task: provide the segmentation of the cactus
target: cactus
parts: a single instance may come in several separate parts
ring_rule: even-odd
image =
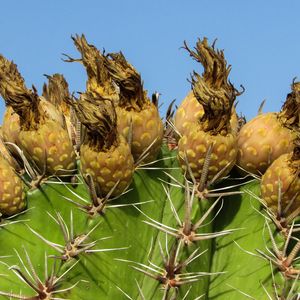
[[[46,174],[40,174],[40,169],[17,140],[1,144],[0,201],[0,299],[54,300],[59,299],[144,299],[148,300],[195,299],[278,299],[292,300],[299,299],[300,279],[299,252],[300,248],[298,220],[299,208],[299,146],[296,141],[294,153],[278,162],[288,163],[295,178],[292,189],[286,188],[285,173],[271,170],[266,171],[268,182],[263,178],[249,174],[241,179],[235,169],[210,175],[209,168],[214,149],[198,154],[203,163],[199,166],[200,178],[195,176],[187,161],[179,157],[176,141],[170,146],[169,139],[175,136],[171,108],[168,114],[164,141],[154,161],[134,160],[130,152],[130,139],[126,140],[117,130],[116,102],[122,90],[118,91],[109,72],[111,67],[104,62],[114,57],[106,57],[85,42],[85,38],[74,38],[79,48],[90,47],[82,59],[89,72],[87,90],[76,99],[59,89],[67,86],[65,79],[59,75],[48,76],[49,86],[44,87],[44,100],[62,104],[66,109],[57,110],[64,113],[73,110],[83,129],[80,145],[76,145],[78,138],[73,139],[66,127],[71,128],[74,133],[77,125],[69,122],[70,126],[66,126],[66,115],[63,123],[58,125],[78,151],[77,160],[78,170],[65,174],[49,169]],[[219,116],[224,136],[232,131],[230,117],[233,99],[238,94],[231,84],[232,96],[226,110],[229,116]],[[264,184],[270,185],[272,180],[274,193],[278,205],[269,205],[265,197]],[[0,76],[0,86],[5,97],[7,79]],[[25,89],[27,101],[31,97],[38,102],[36,93]],[[213,127],[208,116],[201,117],[205,124],[201,128]],[[16,210],[12,199],[7,199],[8,189],[10,197],[18,198],[21,203]],[[120,156],[126,157],[125,166],[120,164]],[[60,102],[56,95],[62,95],[66,102]],[[105,176],[101,173],[108,168],[110,172]],[[185,173],[180,167],[187,162]],[[38,117],[31,122],[37,124]],[[288,211],[285,205],[293,209]],[[125,175],[129,169],[130,176]],[[299,128],[292,129],[299,132]]]

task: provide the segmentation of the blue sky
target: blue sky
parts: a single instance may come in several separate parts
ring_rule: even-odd
[[[171,100],[176,99],[176,104],[180,103],[190,89],[190,85],[187,80],[193,70],[202,72],[202,67],[190,59],[186,51],[180,48],[185,40],[191,47],[195,45],[197,38],[206,36],[211,42],[217,38],[216,48],[223,49],[228,63],[232,65],[230,79],[238,88],[241,83],[247,91],[239,97],[238,112],[242,112],[248,119],[254,117],[262,100],[267,99],[264,111],[278,111],[290,89],[290,85],[294,77],[300,78],[300,2],[287,0],[264,1],[260,0],[242,1],[237,0],[219,1],[185,0],[158,0],[146,1],[130,0],[96,1],[62,0],[36,1],[7,0],[1,2],[0,32],[1,36],[0,53],[16,62],[28,86],[35,85],[40,92],[45,79],[43,74],[61,73],[65,75],[71,91],[84,91],[86,76],[84,68],[80,64],[62,62],[62,53],[66,53],[74,57],[79,57],[70,37],[71,35],[84,33],[88,41],[101,49],[105,48],[107,52],[123,51],[126,57],[141,72],[145,88],[150,92],[159,91],[162,95],[161,116],[165,113],[167,105]],[[4,105],[2,100],[0,106],[0,115],[3,115]]]

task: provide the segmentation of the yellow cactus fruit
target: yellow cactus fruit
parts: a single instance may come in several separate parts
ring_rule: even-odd
[[[273,161],[283,154],[291,152],[293,149],[293,142],[296,138],[299,131],[300,97],[300,83],[294,83],[292,85],[292,92],[288,94],[285,102],[280,112],[278,113],[270,113],[260,114],[244,125],[241,129],[238,135],[238,148],[237,165],[244,170],[256,174],[263,174]]]
[[[10,216],[18,213],[25,209],[26,205],[24,188],[23,183],[19,176],[15,172],[13,168],[9,163],[6,158],[4,158],[0,153],[0,214],[6,216]]]
[[[76,167],[75,153],[67,132],[63,127],[63,118],[53,104],[38,96],[35,89],[31,90],[27,89],[22,78],[21,81],[21,75],[18,76],[19,80],[11,80],[16,73],[11,74],[11,70],[15,70],[16,66],[10,61],[11,67],[0,68],[0,93],[4,99],[7,106],[11,106],[15,112],[19,116],[20,128],[17,144],[24,152],[27,156],[29,160],[33,160],[35,164],[41,172],[45,171],[46,175],[64,175],[73,173]],[[9,65],[6,59],[1,56],[0,61],[4,65]]]
[[[261,196],[265,203],[266,203],[270,210],[277,214],[279,206],[281,210],[282,217],[286,216],[295,211],[298,210],[298,216],[300,213],[300,145],[299,141],[293,151],[289,153],[283,154],[276,159],[268,168],[262,177],[261,182]]]
[[[204,110],[201,104],[199,103],[192,90],[191,90],[181,103],[178,108],[175,114],[174,119],[174,125],[179,136],[181,136],[189,130],[189,124],[197,122],[204,114]],[[231,126],[233,131],[238,132],[239,124],[239,120],[233,105],[230,121]]]
[[[83,176],[91,176],[95,185],[99,197],[106,197],[110,192],[112,196],[117,196],[124,192],[130,184],[132,180],[134,169],[134,164],[129,145],[122,135],[117,132],[117,118],[114,106],[111,100],[100,99],[88,92],[81,95],[80,100],[73,103],[75,109],[80,122],[87,128],[86,137],[80,148],[81,164],[81,168]]]
[[[197,101],[202,107],[203,111],[194,122],[188,123],[178,144],[178,155],[180,164],[188,177],[192,176],[187,172],[187,162],[195,179],[200,179],[203,173],[207,172],[206,176],[208,181],[217,176],[224,176],[228,174],[235,163],[237,151],[236,138],[236,132],[231,126],[230,121],[234,102],[239,93],[228,80],[228,76],[231,68],[227,64],[222,51],[215,50],[214,46],[209,46],[206,37],[202,41],[198,40],[195,51],[190,50],[185,43],[185,47],[193,58],[202,64],[204,68],[202,76],[195,72],[192,77],[192,89]]]
[[[20,143],[18,138],[20,131],[20,121],[19,116],[18,114],[14,112],[13,108],[11,106],[7,106],[6,110],[5,110],[3,119],[2,130],[3,140],[6,142],[10,142],[16,144]]]
[[[3,136],[2,127],[0,129],[0,155],[2,155],[7,161],[17,172],[21,172],[22,170],[21,166],[19,164],[16,159],[12,156],[12,152],[13,148],[6,144],[5,143],[3,140]]]
[[[109,53],[106,62],[110,73],[120,90],[120,98],[117,104],[116,109],[118,117],[118,129],[127,140],[130,135],[132,153],[136,161],[139,160],[147,151],[147,155],[141,160],[144,162],[149,162],[155,159],[160,149],[163,138],[163,124],[158,112],[157,103],[151,102],[145,90],[143,88],[142,80],[140,75],[135,69],[126,59],[122,53]]]

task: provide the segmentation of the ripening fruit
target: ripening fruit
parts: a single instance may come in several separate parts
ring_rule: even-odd
[[[237,165],[244,170],[256,174],[263,174],[271,163],[281,155],[285,153],[290,153],[293,149],[293,142],[295,139],[299,130],[300,98],[300,83],[292,83],[292,92],[286,96],[287,98],[280,112],[278,113],[271,113],[261,114],[257,116],[242,127],[238,135],[238,148]]]
[[[80,148],[81,168],[83,176],[90,175],[96,187],[98,197],[104,197],[112,191],[111,196],[117,196],[124,192],[130,184],[132,180],[134,169],[134,164],[129,145],[122,135],[117,132],[117,118],[113,103],[109,100],[95,98],[91,93],[86,93],[81,95],[80,99],[73,104],[80,122],[87,127],[86,137]]]
[[[72,37],[74,44],[81,55],[81,59],[72,59],[70,56],[67,62],[81,62],[84,66],[86,68],[88,79],[86,82],[86,91],[94,96],[95,101],[110,100],[116,103],[119,99],[118,89],[116,85],[113,81],[106,68],[104,63],[105,59],[104,55],[94,46],[88,43],[84,35],[78,36],[77,34],[74,38],[72,35]],[[81,136],[76,133],[76,146],[77,150],[79,149],[85,134],[82,131],[86,130],[86,126],[80,127]],[[80,123],[75,113],[75,120],[71,120],[72,124],[77,123],[76,125],[80,124]]]
[[[232,84],[228,80],[230,69],[227,65],[223,52],[215,50],[213,46],[209,46],[206,38],[198,41],[194,52],[185,46],[191,56],[203,65],[204,69],[202,76],[194,72],[192,79],[192,87],[193,93],[199,104],[203,109],[203,113],[199,114],[194,122],[188,123],[178,144],[179,156],[179,162],[188,177],[191,175],[187,171],[187,161],[195,179],[199,179],[202,175],[205,161],[209,162],[208,171],[206,180],[210,180],[221,171],[220,177],[227,175],[235,163],[237,151],[236,138],[236,130],[232,128],[230,122],[234,101],[239,94]],[[206,159],[209,149],[211,153],[208,160]]]
[[[279,193],[280,195],[280,200],[282,216],[286,216],[297,209],[300,210],[300,176],[299,172],[300,168],[300,144],[295,147],[293,152],[284,154],[278,157],[267,169],[261,180],[261,197],[272,211],[276,213],[278,208]]]
[[[146,153],[148,154],[141,160],[144,162],[151,162],[156,158],[161,147],[163,136],[163,124],[158,112],[157,103],[152,102],[147,95],[147,91],[144,90],[142,80],[140,75],[130,63],[126,59],[120,51],[119,53],[111,53],[107,55],[106,65],[110,74],[120,89],[120,97],[116,106],[116,110],[118,118],[118,130],[125,138],[130,140],[131,144],[131,151],[136,162]]]
[[[45,175],[63,175],[72,174],[76,167],[75,153],[67,132],[63,126],[64,122],[62,116],[53,104],[38,96],[35,90],[28,90],[25,85],[23,79],[13,80],[16,76],[21,77],[19,73],[14,72],[11,75],[11,70],[16,70],[16,65],[11,62],[7,61],[4,57],[0,56],[0,63],[4,66],[9,66],[10,63],[10,67],[0,68],[0,92],[5,101],[7,106],[11,106],[15,113],[19,116],[20,130],[16,143],[24,152],[28,159],[34,163],[42,174],[45,170]]]
[[[3,140],[6,142],[10,142],[19,145],[20,122],[20,118],[18,114],[14,110],[11,106],[7,106],[4,115],[2,128],[3,136]],[[44,98],[40,97],[39,105],[42,112],[46,114],[48,118],[56,122],[63,127],[65,123],[63,117],[55,107],[55,106],[50,103]]]
[[[18,213],[25,209],[26,204],[25,199],[25,195],[23,183],[21,179],[17,175],[12,167],[6,159],[0,154],[0,215],[10,216]]]
[[[3,136],[3,140],[6,142],[10,142],[16,144],[18,144],[18,138],[20,130],[20,124],[19,115],[15,113],[12,107],[11,106],[7,106],[7,107],[4,114],[2,129]]]
[[[113,101],[118,118],[118,131],[122,133],[126,140],[130,142],[132,154],[136,161],[140,160],[142,153],[144,157],[143,162],[153,161],[159,152],[162,143],[163,135],[163,124],[158,112],[157,106],[147,97],[147,92],[143,90],[141,78],[137,72],[126,60],[122,53],[109,54],[105,56],[95,47],[87,43],[83,34],[80,38],[79,36],[72,37],[76,47],[81,54],[81,62],[86,68],[88,77],[87,84],[87,91],[93,94],[97,100],[106,99]],[[67,61],[80,61],[77,59],[70,59]],[[144,156],[144,151],[148,153]]]
[[[176,112],[174,119],[174,125],[176,129],[180,136],[186,133],[189,129],[189,124],[197,122],[204,114],[204,110],[202,106],[194,95],[193,91],[191,90],[181,103]],[[235,109],[233,105],[230,121],[231,126],[233,131],[238,132],[239,122]]]

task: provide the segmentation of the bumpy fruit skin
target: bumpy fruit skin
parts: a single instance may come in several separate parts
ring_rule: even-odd
[[[229,133],[225,136],[221,135],[211,135],[210,132],[205,132],[199,129],[198,124],[190,124],[190,132],[182,136],[178,144],[178,156],[181,167],[186,171],[187,169],[184,158],[186,154],[189,165],[196,179],[200,179],[203,169],[205,158],[210,145],[213,145],[212,148],[207,178],[209,181],[219,172],[224,169],[222,172],[222,177],[227,175],[230,171],[235,163],[236,159],[237,151],[236,139],[235,134]],[[188,171],[185,176],[190,177]]]
[[[9,216],[16,214],[20,212],[24,209],[26,205],[25,198],[25,193],[23,187],[23,183],[21,179],[17,176],[13,169],[3,156],[0,155],[0,213],[4,215]]]
[[[198,102],[192,90],[191,90],[181,103],[176,112],[174,119],[174,125],[179,134],[182,135],[186,134],[189,130],[189,124],[197,122],[204,114],[204,110],[202,105]],[[233,106],[230,122],[231,127],[234,132],[237,133],[239,124],[238,117]]]
[[[182,135],[188,131],[188,127],[190,122],[194,123],[202,117],[204,113],[204,110],[201,104],[199,103],[194,95],[193,91],[190,91],[186,97],[184,99],[178,108],[174,117],[174,124],[176,128],[177,131]]]
[[[290,153],[293,149],[293,142],[296,137],[296,132],[282,126],[278,118],[276,113],[265,113],[257,116],[242,127],[238,135],[238,148],[237,165],[247,171],[256,174],[263,174],[271,163],[281,155],[285,153]]]
[[[42,173],[46,165],[46,175],[61,175],[72,174],[76,168],[76,162],[75,153],[67,131],[61,127],[54,120],[47,120],[44,124],[40,125],[37,130],[21,131],[19,135],[20,143],[22,148],[30,158],[32,158],[40,170]]]
[[[95,185],[100,187],[101,194],[103,197],[107,195],[119,180],[119,183],[113,192],[111,196],[119,196],[131,183],[134,170],[134,162],[130,150],[130,148],[123,136],[119,135],[119,142],[118,146],[112,146],[108,151],[98,151],[92,147],[87,143],[82,144],[80,149],[81,159],[81,169],[84,176],[88,174],[93,178]]]
[[[179,134],[182,135],[186,134],[189,129],[189,124],[197,122],[204,115],[204,111],[203,106],[199,103],[194,94],[191,90],[183,100],[177,110],[174,119],[174,125]],[[239,123],[237,115],[233,106],[230,120],[230,124],[232,129],[234,133],[238,132]]]
[[[7,106],[4,116],[3,121],[2,130],[3,134],[3,138],[5,142],[10,142],[19,145],[19,141],[20,125],[20,119],[19,115],[15,112],[11,106]],[[60,126],[64,126],[64,120],[61,114],[57,110],[54,105],[42,97],[39,103],[39,110],[49,118],[57,122]]]
[[[290,161],[291,161],[292,153],[288,153],[282,155],[273,162],[262,177],[261,182],[261,197],[266,203],[269,208],[275,212],[277,211],[278,204],[279,184],[280,182],[281,196],[281,206],[283,211],[293,198],[294,200],[290,208],[288,209],[287,214],[293,211],[300,206],[300,178],[298,172],[292,169]]]
[[[116,107],[116,111],[118,119],[118,130],[127,140],[131,122],[132,122],[132,143],[131,148],[132,154],[135,160],[138,160],[142,153],[153,143],[153,144],[149,150],[149,155],[142,162],[149,162],[153,161],[156,157],[160,149],[162,143],[163,137],[163,124],[158,112],[157,107],[153,104],[149,102],[143,109],[139,111],[131,110],[127,110],[121,107]]]
[[[10,142],[16,144],[18,144],[19,138],[18,140],[18,136],[20,131],[20,122],[19,115],[15,113],[12,107],[8,106],[5,111],[3,121],[2,130],[3,136],[3,140],[6,142]]]

